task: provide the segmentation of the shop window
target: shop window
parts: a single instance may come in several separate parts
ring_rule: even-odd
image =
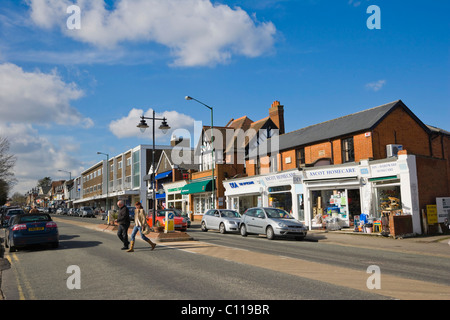
[[[288,212],[288,213],[292,213],[292,197],[291,192],[284,192],[282,193],[274,193],[269,195],[269,207],[272,207],[282,209]]]
[[[342,159],[344,163],[348,162],[352,162],[355,161],[354,150],[354,144],[353,137],[349,137],[351,138],[343,139],[342,142]]]
[[[401,195],[400,190],[400,186],[382,186],[382,184],[378,184],[376,187],[374,192],[376,209],[375,212],[376,217],[380,217],[384,214],[388,214],[393,213],[397,214],[402,212]]]

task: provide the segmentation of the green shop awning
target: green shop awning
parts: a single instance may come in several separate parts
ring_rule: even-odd
[[[206,180],[197,182],[190,182],[192,183],[186,185],[182,188],[181,193],[183,195],[197,193],[207,192],[211,192],[212,190],[212,180],[210,179]]]

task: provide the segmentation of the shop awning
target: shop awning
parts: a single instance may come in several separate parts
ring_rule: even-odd
[[[166,178],[172,175],[172,170],[156,175],[155,179],[157,180],[161,179]]]
[[[181,195],[197,193],[206,192],[211,192],[212,190],[212,180],[210,179],[206,180],[197,182],[193,182],[184,186],[181,190]]]

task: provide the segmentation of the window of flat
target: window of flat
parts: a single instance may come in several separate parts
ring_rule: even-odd
[[[305,164],[305,152],[304,148],[301,148],[296,150],[296,164],[297,168],[301,167],[301,165]]]
[[[355,160],[354,153],[354,146],[353,137],[351,137],[342,140],[342,157],[343,163],[356,161]]]

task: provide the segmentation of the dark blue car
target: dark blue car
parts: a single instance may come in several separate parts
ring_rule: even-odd
[[[23,247],[31,245],[44,244],[50,244],[53,248],[57,248],[59,245],[59,236],[57,224],[53,222],[49,214],[40,213],[38,214],[22,214],[14,216],[9,222],[5,234],[5,246],[12,252],[16,251],[18,247]]]

